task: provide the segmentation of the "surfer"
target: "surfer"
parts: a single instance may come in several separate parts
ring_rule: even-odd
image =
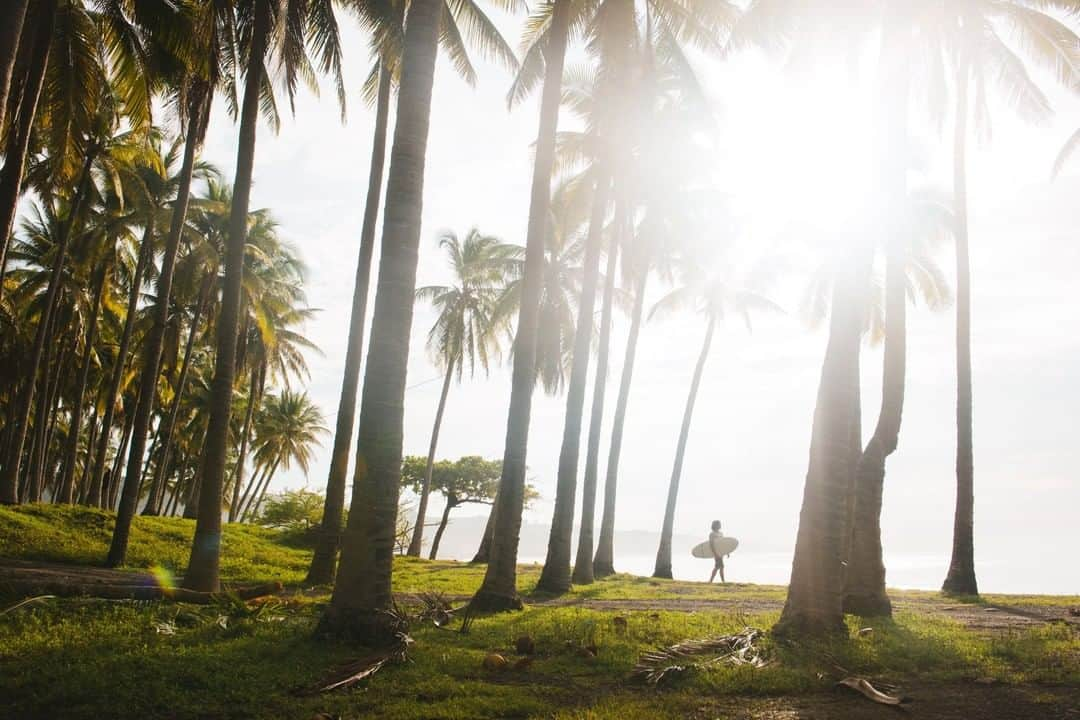
[[[724,575],[724,565],[723,556],[720,552],[717,546],[717,541],[723,537],[721,530],[721,524],[719,520],[714,520],[711,525],[711,531],[709,537],[709,545],[714,557],[715,561],[714,567],[709,578],[709,583],[713,582],[718,572],[721,578],[721,583],[726,583]]]

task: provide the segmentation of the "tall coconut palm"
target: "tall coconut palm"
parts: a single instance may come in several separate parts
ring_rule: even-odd
[[[691,380],[677,443],[654,570],[653,577],[672,578],[672,542],[676,504],[694,409],[704,370],[711,348],[716,325],[730,315],[742,318],[749,329],[751,312],[777,312],[780,308],[754,287],[758,282],[751,280],[744,286],[731,282],[730,268],[715,268],[703,271],[699,260],[704,253],[695,253],[683,270],[683,284],[670,292],[653,307],[649,317],[688,305],[705,316],[705,329],[702,344]],[[753,272],[750,276],[762,278],[764,273]]]
[[[271,2],[267,0],[251,0],[242,4],[239,20],[241,44],[245,51],[244,67],[245,85],[241,108],[236,177],[225,258],[225,279],[217,328],[216,355],[213,385],[214,396],[202,461],[198,519],[190,559],[184,580],[185,588],[215,592],[219,586],[221,511],[226,459],[226,437],[231,415],[237,344],[241,315],[241,303],[248,210],[252,181],[256,129],[261,99],[268,97],[270,79],[265,72],[266,60],[271,57],[279,62],[285,86],[291,101],[299,80],[311,78],[311,63],[307,56],[308,45],[319,54],[318,62],[322,70],[334,76],[342,103],[340,43],[336,21],[330,0]],[[271,47],[275,36],[281,38],[275,47]]]
[[[395,76],[400,68],[403,3],[356,3],[362,21],[372,27],[376,60],[365,86],[365,95],[376,103],[376,118],[357,268],[355,278],[343,376],[323,514],[307,582],[314,584],[325,584],[334,580],[336,557],[340,538],[349,452],[351,445],[363,346],[363,337],[379,200],[381,190],[391,91]],[[516,68],[517,59],[493,24],[474,1],[448,2],[444,1],[440,16],[439,40],[452,59],[455,68],[470,85],[475,83],[476,76],[466,50],[466,44],[472,45],[497,62]]]
[[[972,0],[946,8],[947,27],[953,36],[948,39],[955,68],[955,111],[953,172],[956,224],[957,455],[956,460],[957,492],[951,561],[942,589],[949,594],[978,595],[974,558],[974,470],[972,416],[970,258],[967,213],[967,145],[969,114],[984,131],[989,117],[987,94],[993,88],[1023,117],[1037,121],[1049,115],[1049,102],[1024,68],[1023,57],[1049,70],[1055,80],[1073,91],[1080,86],[1080,63],[1077,51],[1080,39],[1074,31],[1047,11],[1053,9],[1076,13],[1076,3],[1029,0],[992,1]],[[1019,53],[1002,40],[998,29],[1006,29],[1013,35]]]
[[[8,102],[8,95],[15,66],[28,3],[28,0],[13,0],[0,9],[0,72],[0,126],[3,126]]]
[[[347,524],[341,540],[341,563],[331,602],[322,620],[322,628],[372,644],[395,641],[397,629],[384,612],[391,604],[391,571],[399,491],[405,378],[414,299],[425,164],[439,26],[440,5],[436,0],[414,0],[408,8],[396,119],[386,199],[380,267],[362,400],[352,501]]]
[[[420,483],[417,517],[407,554],[419,557],[422,547],[424,526],[439,435],[451,382],[455,376],[460,383],[467,366],[470,377],[474,377],[477,363],[486,374],[489,370],[490,361],[499,351],[494,311],[505,282],[510,260],[520,254],[520,247],[505,244],[472,228],[462,241],[452,232],[442,233],[438,245],[447,253],[453,278],[451,285],[436,285],[419,288],[416,292],[417,299],[429,301],[437,311],[437,318],[428,335],[428,349],[436,363],[444,369],[444,378],[434,422],[425,469]]]

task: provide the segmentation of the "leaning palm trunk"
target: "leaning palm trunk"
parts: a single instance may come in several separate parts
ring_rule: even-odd
[[[85,335],[85,345],[74,397],[65,448],[62,475],[57,500],[62,503],[71,504],[73,495],[73,485],[80,428],[92,353],[96,340],[98,317],[101,305],[105,282],[106,267],[103,261],[93,284],[94,289],[92,309]]]
[[[571,373],[568,387],[564,431],[558,464],[556,496],[547,554],[537,589],[546,592],[563,593],[570,589],[572,539],[581,433],[591,342],[594,329],[593,320],[607,202],[611,181],[605,172],[599,171],[597,178],[583,264],[583,276],[573,351]]]
[[[490,556],[491,541],[495,526],[494,517],[498,500],[497,495],[488,514],[480,544],[476,553],[470,562],[473,563],[488,563]]]
[[[606,474],[601,528],[596,552],[593,561],[593,572],[596,577],[604,577],[614,574],[613,554],[615,513],[619,461],[637,345],[643,313],[645,291],[649,272],[648,259],[638,271],[631,324],[626,345],[621,379],[614,417]]]
[[[3,127],[12,77],[16,62],[16,58],[28,4],[28,0],[9,0],[0,11],[0,127]]]
[[[236,172],[224,261],[224,277],[220,310],[217,323],[216,353],[206,438],[200,463],[201,483],[196,528],[184,584],[187,589],[205,592],[218,592],[220,585],[219,576],[222,499],[241,312],[244,259],[260,97],[264,79],[264,59],[271,32],[270,8],[260,1],[256,6],[248,59],[245,65],[246,77],[238,141]]]
[[[21,392],[18,397],[18,410],[9,457],[0,476],[0,504],[17,502],[17,490],[30,416],[33,405],[37,377],[41,373],[46,341],[50,339],[49,328],[59,300],[62,271],[65,263],[72,226],[81,209],[91,184],[91,168],[96,152],[91,148],[84,161],[79,181],[67,215],[59,229],[47,291],[35,336],[25,381]]]
[[[355,474],[348,522],[341,539],[341,561],[332,599],[321,623],[323,629],[373,646],[397,642],[397,626],[385,611],[392,605],[391,568],[395,544],[401,465],[405,385],[413,311],[423,195],[423,185],[441,5],[437,0],[413,0],[408,8],[396,119],[387,189],[377,290],[361,404]]]
[[[554,0],[548,42],[545,51],[545,75],[542,93],[538,134],[532,180],[527,234],[525,267],[514,352],[511,390],[502,472],[498,493],[490,557],[482,586],[472,600],[474,608],[495,610],[522,607],[516,586],[517,553],[524,499],[527,445],[533,391],[536,377],[535,366],[539,310],[550,199],[550,187],[570,13],[570,0]]]
[[[453,376],[454,362],[452,358],[447,365],[445,376],[434,422],[417,511],[417,516],[407,554],[414,557],[419,557],[421,552],[423,540],[423,532],[430,493],[432,477],[438,440],[448,395]],[[434,559],[434,552],[437,548],[437,543],[432,543],[432,559]],[[442,537],[440,532],[436,537]]]
[[[249,519],[253,521],[257,520],[259,511],[271,482],[281,459],[276,457],[273,462],[264,475],[260,486],[257,492],[252,495],[252,501],[241,516],[241,521],[245,522]]]
[[[342,384],[323,513],[318,532],[316,544],[306,583],[314,585],[329,584],[334,580],[340,536],[349,458],[356,411],[356,403],[363,350],[364,328],[383,172],[392,79],[388,66],[380,60],[379,80],[374,135],[358,260],[355,278]]]
[[[853,259],[843,276],[835,280],[829,338],[824,358],[813,422],[809,462],[788,596],[779,622],[773,631],[781,635],[817,635],[843,632],[843,562],[846,498],[850,475],[855,401],[859,380],[857,372],[862,324],[862,316],[857,301],[861,263]]]
[[[966,154],[969,67],[962,56],[959,63],[957,86],[958,100],[954,144],[954,195],[956,262],[957,266],[956,293],[957,320],[956,324],[957,370],[957,444],[956,467],[957,489],[952,552],[949,570],[943,585],[943,592],[959,595],[978,595],[978,588],[974,565],[973,531],[974,513],[974,493],[971,343],[971,309],[970,266],[967,209]]]
[[[57,9],[57,0],[45,0],[35,12],[33,22],[27,23],[19,44],[27,43],[27,68],[25,80],[22,86],[17,112],[7,119],[9,130],[4,156],[5,160],[3,170],[0,174],[0,281],[2,281],[6,269],[7,251],[23,183],[28,149],[42,87],[47,68]],[[0,487],[0,502],[8,502],[4,498],[4,491]],[[32,43],[29,30],[33,26]],[[4,284],[0,282],[0,295]]]
[[[244,476],[244,469],[249,443],[252,421],[256,407],[262,394],[262,384],[265,377],[265,369],[260,370],[253,367],[249,383],[248,406],[246,410],[241,439],[241,444],[234,470],[232,488],[232,499],[229,505],[228,522],[236,522],[239,517],[239,510],[238,503]]]
[[[143,343],[142,363],[137,404],[135,408],[131,444],[129,450],[117,518],[107,559],[107,566],[114,567],[124,564],[129,533],[140,493],[144,451],[152,416],[165,330],[167,322],[175,264],[185,223],[196,152],[209,108],[208,97],[197,114],[189,119],[177,195],[174,205],[169,234],[165,245],[160,274],[157,279],[152,325]]]
[[[618,248],[613,235],[609,245],[600,329],[599,344],[594,382],[586,461],[582,491],[582,511],[576,558],[572,579],[576,584],[588,584],[594,581],[592,557],[594,550],[594,526],[599,454],[606,390],[614,293],[614,280]]]
[[[116,407],[119,401],[120,389],[126,366],[144,274],[153,254],[153,243],[154,223],[153,214],[149,214],[137,258],[135,271],[131,281],[123,329],[105,398],[105,411],[99,432],[96,450],[88,479],[89,485],[89,496],[91,504],[100,503],[101,491],[104,479],[107,451]]]
[[[204,278],[186,342],[182,361],[171,406],[165,419],[165,424],[161,434],[163,445],[159,462],[155,469],[147,502],[141,514],[149,516],[160,515],[164,491],[166,470],[169,466],[175,437],[175,431],[180,409],[190,376],[189,370],[193,354],[193,347],[200,325],[200,321],[210,297],[216,275],[210,274]]]
[[[716,318],[714,313],[710,313],[705,335],[693,376],[683,416],[668,493],[660,540],[654,570],[653,577],[672,579],[672,542],[674,518],[682,469],[695,404],[705,364],[710,351],[715,328]]]

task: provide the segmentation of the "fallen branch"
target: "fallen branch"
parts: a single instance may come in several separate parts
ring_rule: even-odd
[[[651,684],[657,684],[674,675],[693,668],[699,668],[722,662],[759,668],[768,664],[768,660],[764,657],[755,643],[763,636],[762,631],[755,628],[746,628],[742,632],[730,635],[698,640],[691,640],[665,647],[643,654],[631,672],[633,678]]]
[[[64,583],[34,580],[10,579],[2,583],[3,587],[14,594],[33,595],[52,595],[58,597],[91,597],[104,599],[161,600],[170,600],[198,604],[210,604],[226,596],[226,593],[215,593],[199,592],[182,588],[168,588],[157,585],[143,584]],[[279,581],[260,585],[229,589],[230,593],[244,600],[249,600],[282,592],[283,586]]]
[[[861,694],[867,698],[877,703],[887,705],[895,706],[900,705],[903,701],[901,698],[882,692],[873,686],[869,681],[864,678],[851,676],[838,681],[838,685],[847,687]]]

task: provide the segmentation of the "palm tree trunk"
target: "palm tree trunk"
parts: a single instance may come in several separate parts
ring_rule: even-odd
[[[90,418],[88,426],[88,436],[87,449],[78,483],[74,483],[72,495],[70,502],[74,503],[81,498],[89,477],[91,457],[91,449],[95,444],[98,432],[100,431],[99,418],[100,420],[98,402],[91,402],[91,409]]]
[[[163,432],[164,442],[160,465],[156,467],[148,500],[142,514],[151,516],[160,514],[161,501],[163,496],[165,479],[162,471],[169,465],[168,461],[171,456],[176,425],[181,405],[187,386],[194,342],[200,327],[200,321],[208,303],[213,287],[214,275],[207,274],[201,285],[197,303],[193,313],[172,403],[167,415]]]
[[[660,540],[654,570],[653,577],[672,579],[672,542],[674,518],[682,470],[694,408],[705,364],[709,355],[716,323],[715,314],[710,313],[705,335],[690,387],[678,440],[673,468],[669,486]]]
[[[260,486],[257,492],[253,495],[251,504],[246,508],[242,517],[242,521],[246,521],[250,518],[253,521],[258,518],[259,507],[260,508],[280,461],[280,457],[275,459],[264,475]]]
[[[54,376],[60,371],[59,363],[52,363],[52,343],[47,343],[43,353],[41,376],[42,392],[38,394],[37,405],[33,413],[33,435],[26,475],[20,495],[22,502],[36,502],[40,495],[39,488],[42,476],[42,469],[45,459],[50,419],[49,410],[51,393],[57,382]],[[57,322],[55,316],[49,323],[47,335],[51,337],[61,336],[55,326],[67,324]],[[66,342],[61,351],[62,355],[66,349]]]
[[[625,352],[621,379],[614,417],[606,474],[600,534],[593,562],[593,572],[596,577],[604,577],[614,574],[613,553],[615,510],[619,461],[638,338],[643,314],[644,298],[649,272],[649,262],[647,258],[638,272],[632,316]]]
[[[421,552],[423,539],[423,530],[425,522],[438,439],[447,399],[453,375],[454,363],[452,357],[447,366],[443,385],[434,422],[418,506],[417,517],[407,554],[414,557],[419,557]]]
[[[350,637],[370,645],[396,641],[396,629],[384,611],[392,604],[391,567],[395,544],[397,507],[399,496],[404,394],[413,309],[423,193],[423,185],[441,4],[433,0],[413,0],[408,7],[396,120],[386,198],[380,266],[360,414],[356,462],[349,518],[341,540],[341,563],[331,602],[322,620],[323,629]]]
[[[498,501],[497,495],[492,503],[478,549],[470,563],[488,563],[490,556],[490,547],[495,525],[495,512]]]
[[[10,504],[16,501],[16,488],[19,478],[29,419],[34,397],[36,381],[42,366],[42,360],[51,320],[59,299],[62,272],[66,257],[71,230],[76,217],[80,211],[91,181],[91,167],[96,153],[92,148],[85,158],[76,191],[72,199],[68,214],[59,228],[52,270],[40,320],[36,331],[26,380],[18,399],[20,414],[16,419],[11,454],[0,475],[0,504]]]
[[[241,509],[240,516],[240,522],[244,522],[255,495],[262,482],[269,470],[269,466],[263,468],[261,474],[254,475],[244,491],[239,503]],[[258,468],[255,472],[258,473]]]
[[[89,374],[91,356],[96,340],[98,318],[105,284],[106,264],[102,260],[93,284],[93,304],[86,331],[85,344],[79,375],[76,386],[64,456],[64,469],[60,484],[58,501],[67,504],[72,503],[73,484],[83,406]]]
[[[142,363],[138,401],[135,411],[131,445],[127,460],[117,519],[106,564],[112,568],[124,563],[131,523],[134,516],[140,492],[144,452],[153,410],[165,329],[167,323],[175,265],[188,207],[194,163],[203,121],[193,118],[188,120],[188,128],[176,199],[174,203],[169,235],[166,241],[160,274],[157,279],[155,304],[153,310],[153,323],[143,344]],[[209,112],[209,99],[205,110]]]
[[[516,589],[517,552],[524,500],[527,444],[535,377],[535,361],[539,310],[550,204],[550,189],[566,47],[571,9],[569,0],[555,0],[545,54],[545,76],[541,98],[540,119],[533,172],[527,234],[525,267],[513,362],[512,383],[503,462],[503,471],[499,486],[490,559],[481,588],[471,601],[474,608],[495,610],[520,608],[522,604]]]
[[[613,311],[614,289],[618,247],[614,233],[609,244],[601,319],[597,364],[594,379],[593,394],[582,495],[582,512],[577,552],[572,581],[577,584],[591,584],[594,580],[593,565],[595,512],[599,454],[606,393]]]
[[[957,322],[956,327],[957,367],[957,442],[956,468],[957,489],[952,552],[949,570],[943,585],[943,592],[956,595],[978,595],[978,588],[974,565],[973,525],[974,521],[974,493],[971,342],[971,310],[970,265],[967,208],[966,155],[969,66],[961,56],[957,82],[958,101],[954,142],[954,198],[956,261],[957,266],[956,293]]]
[[[271,30],[269,8],[263,3],[257,3],[249,56],[245,65],[246,76],[237,151],[237,165],[225,255],[225,269],[221,305],[218,317],[215,365],[211,388],[209,420],[201,462],[201,484],[196,527],[187,571],[184,577],[184,587],[195,591],[216,592],[220,589],[219,574],[223,488],[241,312],[244,256],[258,119],[260,90],[263,82],[264,59]]]
[[[124,323],[114,365],[111,372],[105,400],[105,413],[102,420],[97,446],[89,479],[91,497],[100,497],[104,477],[107,451],[116,407],[120,399],[120,387],[127,364],[127,358],[133,331],[144,274],[153,254],[154,219],[152,212],[148,217],[138,255],[134,274],[131,281]]]
[[[450,513],[453,508],[457,506],[456,499],[449,495],[438,527],[433,540],[428,559],[433,560],[437,559],[437,555],[443,534],[447,526]]]
[[[4,125],[5,112],[8,104],[9,91],[15,66],[28,3],[28,0],[9,0],[0,11],[0,126]],[[27,42],[32,38],[28,37]]]
[[[600,169],[597,178],[583,262],[583,275],[576,327],[571,371],[567,395],[566,412],[557,475],[557,483],[553,517],[545,563],[536,590],[562,594],[570,589],[572,538],[583,413],[591,345],[594,329],[594,311],[603,239],[603,227],[607,212],[608,198],[611,182],[606,172]]]
[[[29,143],[49,57],[58,0],[46,0],[35,14],[32,50],[30,51],[25,83],[22,89],[17,114],[7,119],[10,130],[4,156],[5,162],[0,177],[0,295],[3,287],[2,281],[6,268],[7,250],[21,192]],[[6,502],[2,488],[0,488],[0,503]],[[29,41],[29,32],[23,32],[24,39]]]
[[[244,475],[243,469],[248,448],[252,420],[255,408],[258,403],[258,399],[261,394],[258,390],[260,373],[258,368],[253,367],[249,384],[248,406],[246,410],[239,452],[234,471],[232,500],[229,507],[228,516],[228,522],[235,522],[238,517],[238,502]]]
[[[813,421],[810,455],[788,596],[779,622],[773,631],[781,635],[818,635],[844,632],[842,604],[844,533],[847,490],[850,476],[855,400],[859,379],[857,373],[862,325],[862,313],[858,301],[860,263],[853,258],[846,273],[835,282],[829,337],[823,364]]]
[[[108,481],[103,489],[101,506],[110,509],[116,508],[119,489],[121,472],[123,468],[125,455],[129,447],[133,433],[134,421],[134,412],[127,412],[125,423],[121,436],[120,444],[113,462],[113,466],[108,475]]]
[[[356,412],[356,403],[363,350],[364,328],[384,164],[392,78],[388,66],[380,61],[376,116],[368,184],[352,303],[343,377],[323,513],[312,561],[305,584],[319,585],[332,583],[336,572],[336,559],[340,538],[349,456]]]

